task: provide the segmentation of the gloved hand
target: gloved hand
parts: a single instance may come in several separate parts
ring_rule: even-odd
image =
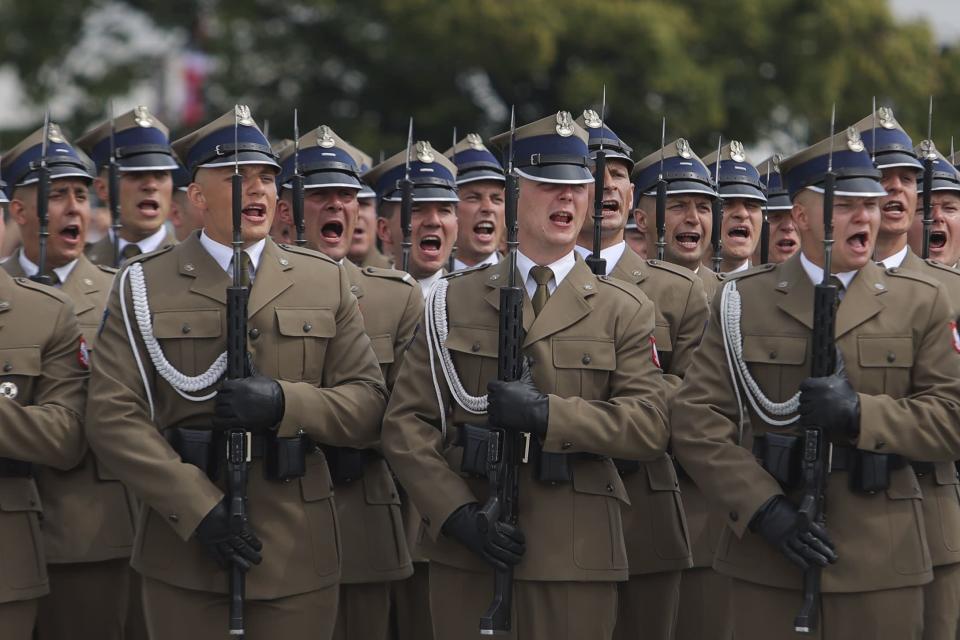
[[[201,520],[194,533],[197,538],[223,569],[228,569],[233,563],[246,573],[253,564],[260,564],[262,557],[260,553],[263,546],[246,521],[239,532],[231,532],[229,512],[226,496]]]
[[[216,396],[214,409],[213,426],[218,429],[243,428],[256,434],[276,429],[283,417],[285,406],[284,396],[281,386],[274,379],[259,375],[245,378],[226,380]]]
[[[542,439],[546,436],[549,416],[549,398],[535,386],[529,366],[525,361],[522,377],[517,381],[507,382],[496,380],[488,383],[488,419],[491,424],[501,428],[533,433]]]
[[[820,427],[843,440],[855,441],[860,433],[860,402],[859,397],[847,378],[842,356],[838,349],[837,354],[838,369],[833,375],[819,378],[810,377],[801,382],[799,404],[800,424],[805,427]]]
[[[448,517],[442,528],[443,533],[455,539],[498,569],[504,570],[519,563],[525,551],[525,537],[521,528],[497,521],[492,531],[485,533],[480,530],[477,523],[477,513],[479,509],[477,503],[469,503],[461,507]]]
[[[797,508],[782,495],[777,495],[766,502],[756,513],[749,524],[750,530],[761,535],[764,539],[782,552],[789,560],[803,569],[809,568],[811,564],[824,567],[837,561],[837,556],[833,544],[824,528],[815,523],[811,523],[808,530]]]

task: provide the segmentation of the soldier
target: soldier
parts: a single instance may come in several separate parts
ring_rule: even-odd
[[[664,237],[665,245],[664,260],[684,267],[700,276],[708,301],[719,287],[719,276],[702,263],[707,251],[712,229],[712,200],[718,196],[712,185],[712,178],[706,167],[684,138],[680,138],[636,163],[631,175],[635,190],[634,213],[638,227],[646,230],[648,255],[656,256],[656,244],[659,232],[655,224],[657,182],[661,174],[667,185],[667,194]]]
[[[712,502],[726,512],[726,526],[713,566],[733,579],[734,635],[738,640],[789,637],[802,600],[802,568],[823,567],[817,633],[820,638],[920,638],[923,621],[922,586],[932,575],[916,477],[905,459],[953,460],[960,449],[951,417],[960,398],[960,364],[950,308],[944,288],[931,277],[902,269],[881,269],[871,259],[880,222],[878,199],[886,195],[859,133],[852,128],[782,161],[783,177],[794,203],[793,215],[802,237],[800,254],[779,265],[764,265],[731,279],[714,299],[711,320],[693,365],[673,403],[671,420],[675,455]],[[831,376],[812,378],[810,374],[813,286],[823,281],[824,248],[823,185],[830,165],[837,176],[833,212],[832,270],[841,292],[835,332],[839,366]],[[802,428],[819,427],[830,441],[829,480],[825,493],[826,529],[798,515]]]
[[[0,588],[0,625],[5,639],[31,640],[40,606],[51,589],[45,549],[52,551],[40,528],[42,504],[35,473],[49,474],[74,468],[84,453],[81,419],[85,408],[88,355],[72,304],[67,296],[53,288],[37,284],[26,278],[14,278],[0,269],[0,320],[3,330],[0,358],[4,363],[0,383],[0,424],[4,425],[0,446],[0,487],[3,496],[0,517],[1,562],[3,567],[3,584]],[[9,193],[15,200],[36,195],[36,185],[40,178],[42,149],[47,151],[43,161],[51,181],[59,182],[51,192],[51,200],[62,197],[72,200],[76,193],[58,194],[64,183],[73,184],[78,178],[83,193],[90,178],[85,165],[65,141],[58,127],[54,124],[38,131],[4,158],[3,174],[10,180]],[[37,260],[34,240],[26,251]],[[31,238],[37,238],[37,221],[33,221]],[[61,232],[55,242],[71,243]],[[120,598],[125,597],[125,590],[109,590]],[[48,139],[46,148],[41,142],[45,135]]]
[[[94,264],[113,266],[132,257],[174,244],[175,239],[165,226],[171,205],[173,187],[172,172],[180,166],[169,151],[169,129],[142,105],[133,110],[102,123],[77,140],[77,145],[91,157],[99,173],[93,184],[98,198],[109,206],[114,206],[109,200],[108,169],[112,152],[119,169],[119,207],[120,211],[119,256],[114,255],[115,244],[113,228],[109,230],[107,235],[85,249],[87,256]],[[111,142],[111,129],[116,132]]]
[[[929,252],[930,258],[942,264],[957,267],[960,262],[960,189],[955,188],[948,169],[944,165],[934,176],[935,187],[932,191],[931,197],[933,225],[931,227]],[[908,243],[915,253],[922,254],[923,234],[922,216],[918,212],[908,234]],[[956,171],[957,161],[948,159]]]
[[[299,157],[295,163],[294,148],[289,146],[280,157],[282,169],[279,182],[284,188],[277,210],[292,221],[293,193],[291,182],[296,164],[304,174],[304,218],[306,246],[319,251],[343,265],[364,318],[364,324],[389,389],[393,388],[404,352],[422,316],[423,300],[418,284],[409,274],[391,269],[359,268],[345,258],[351,245],[359,207],[357,196],[361,189],[358,166],[361,152],[344,141],[325,124],[300,139]],[[325,448],[331,469],[343,548],[338,615],[334,639],[385,640],[389,634],[391,582],[409,577],[413,571],[403,532],[399,493],[389,469],[377,449]],[[338,225],[343,227],[339,236],[329,230]]]
[[[630,499],[630,505],[622,507],[630,580],[619,584],[617,625],[614,637],[626,640],[640,637],[672,640],[676,626],[682,570],[692,566],[692,557],[680,499],[678,482],[671,458],[665,452],[654,461],[615,460]],[[654,303],[655,313],[654,335],[660,362],[667,384],[675,389],[690,364],[707,320],[707,303],[701,280],[687,269],[657,260],[644,260],[625,244],[624,227],[633,199],[631,149],[592,111],[586,111],[577,121],[588,130],[591,155],[594,159],[601,146],[606,158],[601,236],[601,256],[605,259],[606,275],[636,285]],[[579,233],[577,251],[583,258],[591,254],[593,243],[593,226],[589,217]],[[588,200],[594,203],[594,192],[591,188]]]
[[[719,182],[717,186],[723,207],[721,231],[721,273],[733,273],[745,270],[751,266],[750,261],[760,242],[764,203],[766,198],[758,171],[746,158],[742,142],[732,140],[717,152],[712,153],[703,159],[710,173],[718,177]],[[716,167],[719,158],[719,173]]]
[[[174,188],[169,219],[173,227],[177,242],[182,242],[194,231],[202,229],[203,223],[202,216],[199,210],[190,203],[187,193],[190,182],[190,175],[181,165],[173,173]]]
[[[496,264],[501,259],[498,250],[504,228],[504,183],[503,169],[494,155],[487,150],[478,134],[470,133],[444,153],[457,167],[456,181],[459,199],[457,206],[458,231],[454,270],[459,270],[484,264]]]
[[[629,577],[619,505],[627,503],[626,491],[608,454],[648,460],[662,455],[669,437],[664,428],[665,389],[653,345],[654,315],[652,303],[632,285],[594,275],[573,250],[586,213],[590,175],[586,133],[565,111],[517,129],[513,160],[520,178],[518,280],[526,291],[523,304],[524,352],[530,359],[528,376],[516,382],[497,382],[499,288],[510,281],[509,260],[455,273],[440,282],[428,301],[425,321],[407,354],[384,421],[383,446],[389,461],[423,516],[423,542],[430,558],[430,596],[436,638],[479,638],[478,620],[493,596],[493,568],[514,565],[512,638],[611,638],[616,618],[617,583]],[[488,538],[476,528],[475,513],[489,490],[477,461],[486,447],[464,433],[480,434],[485,421],[504,429],[530,432],[528,453],[519,471],[519,528],[499,522]],[[501,147],[509,146],[509,132],[492,141]]]
[[[331,638],[336,614],[340,554],[328,464],[317,444],[366,447],[376,443],[385,401],[382,379],[344,270],[329,259],[311,250],[278,246],[267,237],[275,211],[277,165],[269,145],[245,106],[238,107],[173,144],[193,177],[187,196],[202,212],[205,227],[178,245],[132,261],[118,274],[100,334],[87,423],[89,441],[97,454],[143,501],[132,565],[144,577],[143,598],[151,638],[209,638],[225,635],[228,622],[228,571],[231,565],[247,571],[245,619],[248,638],[289,637]],[[232,178],[241,175],[243,268],[240,281],[251,280],[247,338],[251,376],[219,381],[225,370],[224,346],[227,333],[226,290],[231,281]],[[241,428],[249,433],[248,522],[231,525],[224,492],[224,441],[220,433]]]
[[[349,260],[361,267],[371,266],[386,269],[392,268],[392,261],[382,253],[377,245],[377,221],[376,192],[367,184],[363,182],[357,196],[359,204],[359,211],[357,223],[354,229],[353,239],[348,255]],[[356,151],[361,175],[367,172],[372,166],[372,157],[358,149]]]
[[[129,558],[133,547],[134,501],[121,484],[86,451],[77,465],[66,471],[37,466],[34,473],[44,510],[43,533],[51,593],[41,600],[37,624],[38,640],[83,637],[123,640],[129,588]],[[86,227],[89,217],[89,185],[93,178],[79,163],[66,172],[52,176],[47,206],[48,230],[45,259],[54,283],[73,303],[79,327],[88,349],[92,352],[115,269],[95,266],[83,255]],[[28,158],[38,158],[43,136],[42,129],[20,143],[4,156],[3,172],[14,177],[10,214],[21,230],[23,244],[13,257],[3,263],[3,269],[14,278],[38,275],[39,237],[37,202],[36,172],[31,173]],[[58,139],[56,153],[78,161],[80,157],[61,134],[53,134]]]
[[[401,195],[397,184],[406,174],[406,158],[410,157],[409,175],[414,185],[413,194],[411,247],[408,271],[420,284],[425,297],[431,286],[441,278],[457,237],[456,204],[458,200],[456,188],[456,166],[444,156],[436,152],[428,141],[418,141],[408,150],[402,151],[373,167],[363,178],[378,194],[378,234],[384,245],[391,247],[393,263],[400,269],[402,265]]]
[[[764,208],[764,215],[769,226],[768,232],[769,248],[767,262],[777,264],[784,262],[800,249],[799,236],[791,215],[792,205],[788,193],[783,185],[779,167],[781,159],[780,153],[775,155],[758,165],[760,179],[767,197],[767,201]],[[754,264],[761,264],[759,244],[754,256]]]
[[[637,222],[632,210],[625,224],[624,239],[628,247],[636,253],[643,259],[647,259],[647,243],[645,231],[638,228]]]

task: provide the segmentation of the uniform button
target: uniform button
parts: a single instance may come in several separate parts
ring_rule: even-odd
[[[481,346],[479,342],[476,342],[472,344],[471,349],[473,352],[477,352],[480,350]]]
[[[36,506],[36,501],[33,499],[31,499],[29,500],[29,504],[32,508],[32,506]]]
[[[195,266],[191,263],[185,263],[183,269],[188,272],[192,272],[195,270]]]
[[[608,493],[612,493],[614,492],[614,488],[612,484],[608,483],[606,486],[606,489]]]
[[[179,522],[179,516],[176,514],[170,514],[169,516],[168,514],[168,519],[172,522],[176,523]]]
[[[279,261],[279,263],[283,266],[287,266],[289,265],[289,261],[287,259],[283,258],[282,257]]]
[[[13,368],[12,364],[9,362],[5,362],[3,366],[3,370],[4,372],[8,372],[12,370]]]
[[[886,356],[887,361],[891,363],[893,363],[896,359],[896,355],[892,352],[888,352]]]
[[[356,285],[351,285],[350,289],[352,293],[357,293],[355,292],[359,291],[359,287]]]
[[[590,354],[584,354],[582,358],[582,363],[585,365],[589,364],[592,360]]]
[[[190,333],[191,329],[190,325],[188,323],[184,323],[182,326],[181,330],[183,334],[187,334]]]
[[[728,515],[729,515],[730,520],[734,522],[737,522],[739,518],[739,514],[735,511],[731,511]]]
[[[425,525],[429,526],[430,524],[430,519],[428,516],[424,515],[423,517],[422,515],[422,521]]]
[[[776,359],[778,356],[778,352],[775,350],[774,350],[769,353],[769,358],[772,360]]]
[[[308,323],[304,323],[303,327],[303,331],[306,332],[310,332],[312,329],[312,324]]]
[[[568,449],[572,448],[573,444],[572,442],[566,441],[561,444],[561,448],[565,450]]]
[[[251,328],[248,333],[250,338],[253,339],[257,339],[260,335],[261,331],[257,328]]]
[[[878,450],[883,448],[886,446],[886,442],[881,440],[882,441],[877,441],[874,448]]]

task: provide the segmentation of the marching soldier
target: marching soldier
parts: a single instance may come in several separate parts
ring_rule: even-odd
[[[656,256],[656,246],[661,231],[656,227],[656,188],[661,175],[667,186],[665,225],[663,239],[665,243],[664,260],[684,267],[700,276],[708,301],[719,288],[720,279],[718,275],[702,263],[707,252],[712,228],[712,200],[718,196],[712,185],[712,178],[706,167],[684,138],[680,138],[636,163],[631,174],[635,190],[634,213],[638,227],[646,230],[648,256]]]
[[[123,640],[130,588],[129,559],[133,547],[134,502],[121,483],[86,451],[77,465],[67,471],[37,466],[34,475],[44,510],[43,535],[51,593],[41,600],[37,624],[38,640],[79,637]],[[53,175],[47,205],[48,232],[45,260],[54,284],[72,300],[79,327],[88,350],[92,352],[115,270],[109,267],[93,265],[83,253],[89,210],[89,185],[93,178],[78,163],[68,172]],[[20,228],[23,246],[2,266],[14,278],[29,278],[38,275],[39,238],[36,179],[26,158],[37,157],[44,133],[42,129],[15,146],[4,158],[3,172],[14,177],[10,215]],[[49,136],[51,144],[57,137],[57,153],[78,161],[79,157],[61,133]]]
[[[727,274],[746,270],[751,266],[750,260],[760,243],[763,212],[762,206],[767,200],[757,168],[747,161],[742,142],[732,140],[717,152],[712,153],[703,159],[711,175],[717,175],[719,182],[717,189],[722,202],[723,212],[721,230],[721,273]]]
[[[389,270],[393,266],[390,259],[381,252],[377,245],[377,212],[376,193],[366,182],[362,182],[361,188],[357,195],[359,206],[358,220],[354,232],[353,239],[348,255],[349,260],[361,267],[371,266]],[[372,168],[372,157],[354,147],[361,176]]]
[[[202,212],[205,228],[178,245],[131,261],[117,276],[99,338],[87,425],[91,446],[143,502],[132,564],[144,577],[144,604],[151,638],[210,638],[227,634],[229,567],[247,571],[244,611],[247,637],[331,637],[336,613],[340,558],[336,513],[327,461],[317,444],[366,448],[377,441],[385,399],[382,379],[344,270],[328,258],[306,249],[276,246],[267,236],[275,213],[277,164],[267,141],[245,107],[240,106],[173,144],[193,177],[187,196]],[[225,380],[226,295],[232,269],[232,173],[241,176],[242,283],[251,282],[246,340],[251,376]],[[225,496],[223,429],[249,432],[248,521],[231,525]]]
[[[0,442],[0,487],[2,506],[0,513],[0,562],[3,568],[3,582],[0,588],[0,623],[5,639],[31,640],[42,600],[51,590],[45,548],[56,553],[40,529],[42,504],[35,474],[74,469],[84,452],[81,421],[86,401],[88,354],[72,304],[67,296],[53,288],[35,283],[26,278],[13,278],[4,270],[0,270],[0,321],[4,330],[0,346],[0,361],[4,362],[0,376],[0,423],[4,432]],[[49,180],[59,182],[51,192],[51,200],[60,197],[53,192],[78,180],[83,192],[90,178],[84,163],[66,143],[55,123],[28,138],[4,159],[4,174],[10,181],[9,192],[15,199],[35,197],[41,172],[48,171]],[[36,241],[28,243],[27,253],[37,262]],[[37,220],[31,226],[32,238],[37,238]],[[122,599],[126,590],[109,591]],[[130,543],[118,531],[120,544]],[[49,139],[46,146],[40,143],[45,135]],[[72,199],[77,195],[70,191],[65,198]],[[62,523],[49,523],[54,528]],[[0,201],[8,201],[5,193]]]
[[[363,178],[378,193],[378,234],[384,245],[391,247],[393,263],[397,268],[402,268],[401,194],[396,185],[406,174],[406,158],[410,158],[409,176],[413,183],[413,195],[411,247],[408,271],[419,283],[425,296],[429,290],[442,276],[457,238],[456,206],[458,199],[456,188],[457,167],[449,159],[434,150],[429,141],[418,141],[408,150],[402,151],[373,167]]]
[[[643,259],[647,259],[647,242],[645,232],[639,229],[637,223],[636,218],[633,214],[633,209],[625,224],[624,239],[628,247]]]
[[[519,179],[517,278],[526,292],[523,303],[524,353],[530,358],[528,375],[515,382],[496,381],[500,290],[511,278],[508,261],[454,273],[439,283],[428,300],[425,321],[409,349],[389,404],[382,437],[387,458],[423,516],[424,544],[430,558],[430,596],[436,638],[479,638],[478,620],[493,596],[493,568],[514,565],[512,638],[611,638],[616,618],[617,584],[629,576],[619,507],[629,499],[609,454],[647,460],[661,456],[666,447],[665,390],[653,345],[654,311],[651,301],[632,285],[594,275],[573,250],[586,214],[590,175],[586,132],[564,111],[515,130],[514,162]],[[486,421],[503,429],[529,432],[529,451],[519,469],[519,527],[500,522],[488,536],[477,528],[475,516],[489,489],[482,463],[486,449],[480,442]],[[506,132],[492,141],[505,149],[512,134]]]
[[[487,150],[479,134],[471,133],[444,153],[457,167],[456,181],[459,199],[457,210],[458,227],[454,271],[486,264],[496,264],[500,259],[498,248],[504,229],[504,183],[503,169],[494,155]]]
[[[779,167],[781,156],[776,154],[757,166],[767,199],[764,209],[764,214],[769,226],[769,250],[767,262],[779,265],[800,250],[799,234],[791,216],[792,206],[788,193],[783,185]],[[754,256],[754,264],[761,264],[759,244]]]
[[[202,229],[203,225],[202,215],[198,209],[191,204],[187,195],[189,185],[191,181],[189,174],[181,165],[173,173],[173,180],[174,186],[169,219],[173,227],[177,242],[182,242],[193,232]]]
[[[957,267],[960,262],[960,189],[952,188],[953,182],[946,167],[942,166],[935,175],[934,180],[936,186],[932,191],[931,198],[933,223],[930,235],[929,252],[930,258],[942,264]],[[908,233],[908,243],[915,253],[922,253],[923,239],[922,215],[917,215]],[[947,159],[950,164],[957,170],[957,160]]]
[[[764,265],[730,279],[713,301],[711,319],[693,365],[673,403],[671,419],[675,455],[712,502],[726,514],[726,525],[713,566],[733,579],[734,637],[741,640],[794,637],[794,620],[802,602],[802,568],[822,567],[822,594],[816,602],[819,638],[920,638],[923,622],[923,585],[932,579],[931,562],[922,520],[920,487],[906,459],[954,460],[960,447],[951,418],[960,399],[960,358],[945,289],[931,277],[902,269],[881,269],[871,259],[880,222],[878,199],[886,195],[859,133],[852,128],[784,160],[781,166],[802,240],[800,254],[779,265]],[[833,210],[832,271],[840,293],[835,333],[839,367],[831,376],[810,378],[814,285],[823,281],[825,223],[823,218],[824,186],[829,166],[837,177]],[[820,427],[830,442],[825,528],[800,516],[797,505],[804,483],[801,479],[802,429]]]
[[[119,205],[120,211],[119,256],[114,255],[114,232],[111,228],[105,237],[85,249],[87,256],[96,265],[117,266],[121,261],[174,244],[176,238],[164,227],[171,208],[173,185],[172,172],[180,166],[170,152],[169,129],[142,105],[133,110],[102,123],[77,140],[77,145],[89,155],[100,174],[93,182],[98,198],[111,207],[109,190],[108,167],[113,154],[119,169]]]
[[[351,245],[359,207],[357,196],[361,189],[358,167],[361,153],[324,125],[300,139],[299,157],[295,163],[293,147],[288,147],[280,157],[282,172],[278,183],[285,187],[277,210],[292,222],[293,192],[291,181],[296,164],[304,174],[304,218],[306,245],[342,264],[363,315],[365,328],[389,389],[393,387],[406,349],[423,314],[423,297],[415,280],[407,272],[371,267],[359,268],[345,258]],[[401,518],[399,493],[386,463],[377,450],[327,447],[325,451],[331,468],[343,549],[338,617],[334,637],[339,640],[384,640],[388,637],[392,582],[409,577],[413,572]]]
[[[630,505],[622,507],[630,580],[619,584],[618,615],[615,638],[634,639],[639,637],[672,640],[677,621],[682,570],[692,566],[692,558],[676,475],[671,458],[665,452],[654,461],[642,462],[615,460],[630,499]],[[655,315],[654,335],[660,363],[668,385],[675,389],[690,364],[707,320],[707,306],[702,284],[696,275],[686,269],[657,260],[644,260],[625,244],[624,227],[633,198],[631,149],[592,111],[587,111],[577,120],[589,133],[589,149],[593,158],[601,148],[606,156],[601,233],[601,257],[605,259],[606,275],[636,285],[654,303]],[[579,234],[576,251],[585,258],[592,253],[593,225],[588,217]],[[595,202],[591,188],[588,201]]]

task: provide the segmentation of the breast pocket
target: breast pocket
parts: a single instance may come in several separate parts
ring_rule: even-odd
[[[551,341],[554,367],[556,371],[556,381],[554,393],[562,397],[580,396],[586,399],[608,398],[610,373],[616,368],[616,354],[613,340],[605,338],[588,338],[554,337]]]
[[[860,380],[852,380],[859,392],[870,394],[886,394],[899,397],[908,395],[910,390],[910,376],[913,364],[913,340],[911,336],[858,336],[857,341],[858,358]]]
[[[495,328],[477,326],[455,325],[450,328],[446,344],[447,348],[453,353],[458,376],[468,393],[475,395],[486,394],[486,383],[497,378],[498,330]]]
[[[279,335],[277,352],[279,377],[284,380],[297,381],[319,382],[322,375],[325,353],[328,342],[336,333],[336,323],[333,311],[328,308],[275,308]]]
[[[191,309],[189,310],[167,310],[154,313],[153,322],[154,336],[159,340],[166,359],[177,369],[187,375],[194,376],[206,371],[225,346],[221,338],[223,332],[222,323],[222,313],[220,309]]]
[[[15,400],[22,405],[31,403],[37,378],[41,374],[42,366],[42,355],[39,346],[26,346],[12,348],[0,349],[0,395],[8,399]]]
[[[753,377],[767,396],[775,402],[783,402],[796,392],[799,380],[806,376],[807,338],[793,336],[745,335],[743,339],[743,359]]]

